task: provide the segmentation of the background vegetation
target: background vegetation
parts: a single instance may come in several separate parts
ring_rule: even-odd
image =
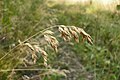
[[[23,41],[37,32],[48,27],[55,25],[64,25],[73,26],[71,25],[77,26],[82,28],[88,33],[92,36],[94,44],[92,45],[88,44],[87,42],[78,44],[75,43],[74,47],[68,48],[73,51],[76,56],[79,56],[79,62],[83,65],[84,69],[92,75],[92,80],[120,80],[120,30],[120,15],[119,11],[115,10],[114,12],[97,9],[91,5],[82,6],[78,5],[71,5],[57,4],[53,4],[50,0],[49,2],[45,0],[2,0],[4,1],[0,1],[0,31],[0,58],[1,58],[15,46],[18,44],[18,40],[19,40]],[[15,51],[10,53],[10,55],[7,55],[4,59],[0,60],[0,70],[4,69],[22,68],[21,67],[22,65],[20,59],[21,61],[21,56],[20,52]],[[23,76],[23,74],[29,75],[31,73],[35,74],[39,74],[39,72],[35,71],[33,72],[29,71],[25,73],[24,71],[22,72],[18,72],[10,79],[13,80],[17,80]],[[53,66],[51,67],[56,68],[55,63],[57,61],[59,61],[58,54],[56,55],[52,54],[48,54],[50,55],[49,63]],[[0,80],[7,80],[11,78],[7,77],[12,73],[10,72],[2,72],[0,71]],[[49,76],[51,77],[45,76],[43,80],[57,80],[62,79],[61,76],[53,75]],[[41,67],[40,64],[37,64],[32,66],[32,68],[36,68]],[[87,80],[82,76],[77,78],[75,79],[77,80]],[[60,65],[60,66],[64,66],[63,69],[66,69],[70,67],[70,66],[65,67],[64,65]],[[75,80],[73,79],[67,79],[70,80]],[[48,53],[52,53],[54,52],[50,52]],[[62,45],[61,48],[63,48]],[[68,53],[70,52],[69,50]]]

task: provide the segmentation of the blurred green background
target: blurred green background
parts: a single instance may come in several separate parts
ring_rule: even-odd
[[[84,30],[92,36],[94,45],[90,45],[86,42],[83,44],[76,44],[76,42],[74,46],[72,49],[74,52],[74,54],[80,57],[80,61],[83,66],[84,66],[85,70],[89,72],[94,76],[92,80],[120,80],[120,17],[119,4],[114,11],[97,8],[91,4],[89,5],[71,4],[72,5],[61,4],[57,3],[56,5],[53,1],[39,0],[4,0],[0,1],[0,58],[5,55],[8,51],[12,49],[14,45],[18,44],[18,40],[19,40],[23,41],[37,32],[48,27],[55,25],[65,25],[72,26],[72,25],[83,28]],[[20,63],[19,57],[20,57],[17,52],[13,52],[17,55],[12,54],[7,56],[2,60],[0,62],[0,70],[3,69],[11,69],[14,67],[19,67],[18,63]],[[8,78],[7,78],[10,73],[11,72],[0,72],[0,80],[8,80]],[[51,76],[51,78],[45,78],[42,80],[58,80],[60,79],[59,75],[58,77],[54,76]],[[21,73],[17,73],[17,77],[15,75],[13,80],[19,80],[15,78],[17,78],[20,77]],[[54,58],[52,57],[58,57],[54,55],[51,55],[51,62],[49,63],[53,64]],[[78,80],[86,80],[81,77],[76,79]],[[13,57],[17,57],[18,58],[13,58]]]

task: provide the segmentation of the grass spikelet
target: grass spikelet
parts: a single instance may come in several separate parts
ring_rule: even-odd
[[[34,51],[34,50],[33,46],[29,43],[25,43],[24,46],[28,46],[30,49]]]
[[[53,36],[48,35],[44,35],[45,40],[47,41],[56,52],[58,51],[57,48],[59,44],[59,43],[55,37]]]
[[[77,32],[72,29],[71,28],[70,26],[69,30],[74,39],[78,44],[79,42],[79,37],[77,33]]]
[[[40,51],[44,60],[44,65],[47,66],[47,56],[48,56],[46,52],[42,49],[40,49]]]
[[[25,52],[27,53],[27,52],[32,54],[31,58],[33,59],[33,63],[35,64],[37,60],[38,56],[37,57],[37,53],[40,53],[42,56],[44,61],[44,65],[46,66],[48,65],[47,63],[48,59],[48,55],[44,49],[40,49],[42,48],[40,46],[38,42],[36,40],[35,43],[38,43],[38,44],[30,44],[33,43],[34,43],[34,41],[36,39],[33,39],[34,38],[41,33],[41,36],[45,36],[41,39],[46,39],[44,40],[48,43],[44,43],[47,44],[45,45],[50,44],[52,48],[53,48],[55,52],[58,52],[58,48],[59,42],[55,36],[54,38],[55,35],[54,32],[52,31],[54,27],[55,28],[57,27],[59,32],[60,32],[61,37],[65,40],[63,41],[69,41],[73,38],[75,41],[75,42],[79,43],[79,35],[82,35],[83,36],[83,40],[85,40],[85,39],[91,44],[93,44],[91,36],[85,32],[82,28],[77,28],[79,27],[72,26],[58,25],[59,26],[54,26],[46,29],[37,33],[25,40],[21,42],[22,41],[18,40],[19,44],[16,48],[18,48],[20,48],[21,51],[21,49],[26,51],[22,51]],[[28,47],[24,49],[22,49],[24,47]],[[5,54],[2,59],[6,56]],[[14,49],[12,49],[12,50],[16,49],[14,47]],[[33,42],[32,43],[32,38],[33,40]],[[50,30],[51,28],[52,30]],[[53,34],[54,34],[54,35],[53,37]],[[42,46],[43,48],[43,45]],[[19,47],[20,46],[22,47]]]
[[[58,30],[59,30],[59,32],[61,33],[61,37],[65,40],[63,41],[70,41],[71,37],[70,33],[67,27],[63,25],[61,25]]]
[[[51,35],[55,33],[50,30],[46,30],[43,34],[44,34],[47,35],[45,34]]]
[[[39,45],[34,45],[34,47],[36,51],[36,52],[40,52],[44,60],[44,65],[47,66],[47,58],[48,54],[45,52],[47,51],[45,51],[38,46]]]
[[[38,57],[37,56],[34,50],[32,53],[33,64],[34,63],[35,64],[37,60]]]
[[[80,28],[73,26],[67,26],[61,25],[58,27],[59,33],[60,31],[61,36],[64,40],[65,41],[70,41],[72,37],[74,38],[75,42],[79,43],[79,38],[78,34],[83,36],[83,42],[86,38],[87,40],[90,44],[94,44],[92,43],[92,39],[90,35],[85,32],[82,28]]]
[[[91,36],[85,32],[82,28],[78,28],[79,32],[83,37],[83,39],[87,39],[87,41],[91,44],[93,44]]]

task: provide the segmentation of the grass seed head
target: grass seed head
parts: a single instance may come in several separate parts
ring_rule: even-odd
[[[53,35],[55,33],[50,30],[46,30],[43,34]]]
[[[36,51],[37,52],[41,53],[42,56],[44,61],[44,65],[47,66],[47,60],[48,54],[45,52],[47,51],[45,51],[38,46],[39,45],[34,45],[34,47]]]
[[[71,37],[71,35],[67,27],[62,25],[62,26],[59,27],[59,29],[61,36],[64,40],[65,41],[70,41]]]
[[[33,46],[29,43],[25,43],[24,45],[29,47],[30,49],[34,51],[34,50]]]
[[[69,29],[69,30],[74,39],[78,44],[79,42],[79,37],[77,33],[77,32],[70,28]]]
[[[58,51],[57,48],[59,44],[59,43],[55,37],[50,35],[44,35],[45,39],[51,46],[56,52]]]
[[[82,28],[80,28],[73,26],[69,26],[59,25],[61,26],[56,26],[58,27],[58,31],[59,31],[61,36],[64,40],[65,41],[70,41],[73,37],[75,41],[75,42],[79,43],[79,35],[83,35],[82,36],[83,41],[86,40],[91,44],[93,44],[91,36],[85,32]],[[42,55],[44,62],[43,63],[46,67],[47,65],[48,59],[48,55],[45,50],[41,49],[37,43],[37,45],[35,44],[31,44],[27,42],[28,43],[23,43],[19,40],[20,45],[22,45],[28,47],[31,52],[29,52],[33,54],[32,55],[33,63],[36,63],[38,57],[37,57],[36,53],[40,53]],[[46,42],[47,40],[48,44],[50,44],[52,48],[53,48],[55,52],[58,52],[58,47],[59,43],[57,39],[55,39],[57,38],[52,35],[55,33],[50,30],[45,30],[47,31],[43,32],[44,38]]]

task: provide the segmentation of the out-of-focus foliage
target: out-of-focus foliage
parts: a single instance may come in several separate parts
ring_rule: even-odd
[[[22,40],[26,39],[30,36],[43,29],[50,26],[55,25],[61,24],[66,25],[72,25],[77,26],[83,28],[92,36],[94,43],[94,45],[89,45],[88,43],[82,44],[76,44],[74,48],[76,55],[78,55],[81,59],[81,61],[87,71],[92,72],[90,73],[94,75],[94,80],[119,80],[120,78],[120,30],[120,12],[118,11],[113,12],[101,10],[99,8],[99,10],[94,7],[90,5],[85,6],[75,5],[69,5],[69,6],[62,4],[53,4],[52,2],[48,2],[45,0],[3,0],[0,7],[0,19],[2,18],[2,20],[0,20],[0,58],[7,52],[13,48],[17,43],[18,45],[18,40]],[[19,69],[21,62],[19,58],[22,56],[20,56],[20,52],[15,52],[15,54],[11,53],[0,62],[0,69],[10,69],[18,67]],[[11,73],[9,72],[5,72],[4,75],[0,75],[0,79],[3,80],[7,79],[7,76]],[[58,80],[58,76],[54,75],[50,77],[53,79],[51,80]],[[52,65],[52,61],[54,61],[53,54],[51,54],[50,57],[50,62]],[[16,78],[20,77],[22,73],[18,73],[17,72],[17,76],[13,77]],[[50,78],[46,77],[43,79],[46,80]],[[38,64],[33,67],[38,66],[39,66],[39,64]]]
[[[117,7],[117,10],[120,10],[120,5],[117,5],[116,9]]]

